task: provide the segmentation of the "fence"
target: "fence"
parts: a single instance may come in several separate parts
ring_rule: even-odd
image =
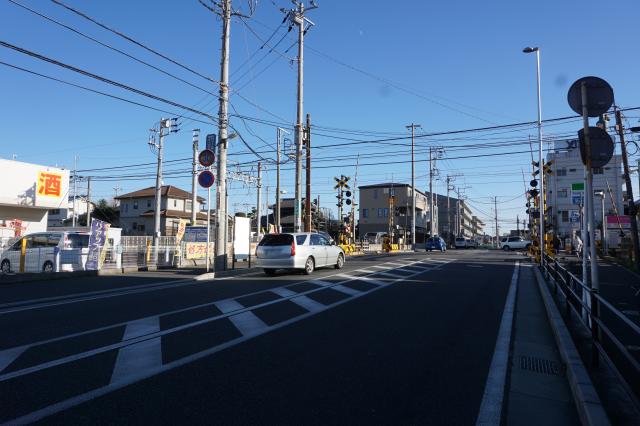
[[[631,353],[630,348],[640,348],[640,327],[619,310],[607,301],[595,290],[588,286],[575,275],[562,266],[557,260],[545,255],[545,264],[544,271],[545,277],[552,280],[554,294],[562,293],[563,299],[565,320],[570,321],[575,318],[582,322],[585,327],[590,330],[591,356],[592,366],[597,367],[602,358],[618,376],[621,381],[637,400],[640,395],[640,361]]]

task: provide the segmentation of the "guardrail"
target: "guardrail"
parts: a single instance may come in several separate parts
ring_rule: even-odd
[[[564,313],[567,321],[571,321],[574,316],[580,320],[590,331],[591,359],[593,367],[598,367],[601,357],[617,375],[620,380],[637,400],[640,396],[640,360],[632,354],[629,348],[640,349],[640,326],[632,321],[622,312],[602,297],[598,291],[585,284],[582,280],[565,268],[555,259],[545,255],[544,274],[546,278],[552,280],[554,294],[562,293],[564,299]]]

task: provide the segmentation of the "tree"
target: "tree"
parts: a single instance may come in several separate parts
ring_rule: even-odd
[[[113,226],[119,226],[119,209],[115,207],[110,206],[105,199],[100,199],[97,205],[95,205],[92,213],[92,217],[105,222],[109,223]]]

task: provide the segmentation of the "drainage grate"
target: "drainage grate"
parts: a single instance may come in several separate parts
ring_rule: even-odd
[[[520,356],[520,369],[532,371],[538,373],[550,375],[554,375],[558,376],[563,374],[564,370],[563,365],[553,361],[546,359],[539,358],[527,356]]]

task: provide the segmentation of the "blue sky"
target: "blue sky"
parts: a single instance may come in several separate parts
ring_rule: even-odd
[[[638,82],[637,27],[640,5],[636,0],[619,0],[613,8],[592,0],[516,2],[448,2],[324,1],[308,15],[316,24],[305,37],[305,113],[310,113],[314,130],[314,195],[320,194],[322,206],[334,206],[333,175],[355,175],[355,156],[360,155],[360,163],[377,163],[359,168],[358,183],[367,184],[388,181],[409,182],[410,170],[410,158],[406,139],[380,144],[357,144],[341,138],[367,140],[407,135],[406,124],[420,123],[424,133],[449,131],[536,120],[535,57],[521,53],[522,47],[533,45],[541,47],[543,119],[573,115],[566,102],[566,92],[573,81],[585,75],[595,75],[610,81],[620,107],[640,107],[640,86]],[[1,113],[5,121],[0,139],[0,156],[44,164],[72,167],[74,155],[79,155],[79,170],[154,162],[154,157],[147,147],[148,131],[165,114],[93,94],[0,65]],[[501,232],[515,227],[516,214],[524,214],[522,171],[530,167],[530,153],[490,157],[462,158],[474,155],[528,150],[527,137],[536,138],[535,127],[422,138],[417,140],[417,187],[427,189],[427,147],[443,146],[445,155],[437,163],[441,179],[436,182],[436,190],[444,194],[446,174],[458,174],[455,184],[464,187],[471,204],[492,230],[493,196],[498,196]],[[296,67],[288,58],[295,57],[294,32],[287,34],[279,7],[291,7],[290,1],[259,1],[254,17],[245,23],[235,18],[231,30],[231,86],[251,104],[234,94],[230,100],[240,115],[290,124],[295,121]],[[5,0],[0,0],[0,39],[103,76],[215,115],[218,101],[212,96],[135,62],[49,22]],[[219,79],[220,20],[194,0],[82,2],[78,0],[63,1],[213,79]],[[153,55],[48,1],[14,0],[173,74],[216,94],[217,86]],[[167,110],[191,114],[0,47],[0,61]],[[95,198],[112,198],[115,185],[123,192],[154,185],[154,166],[140,166],[84,173],[114,179],[94,182]],[[192,128],[199,127],[203,134],[216,132],[214,125],[181,120],[181,131],[166,138],[166,160],[190,157]],[[234,118],[230,121],[256,151],[270,151],[275,139],[275,127]],[[255,203],[255,189],[232,183],[229,209],[242,211]],[[255,174],[255,158],[237,138],[231,142],[231,160],[243,163],[242,170]],[[186,174],[163,181],[190,190],[189,163],[177,161],[165,165],[166,170]],[[545,126],[545,136],[574,136],[580,121]],[[283,182],[288,194],[293,194],[293,164],[283,165]],[[269,186],[271,201],[275,192],[275,167],[267,165],[264,186]],[[277,29],[271,45],[282,39],[273,53],[252,32],[265,40]],[[628,112],[629,124],[638,125],[639,111]],[[472,145],[501,142],[508,146],[481,148]],[[234,1],[234,7],[247,11],[247,2]],[[137,180],[118,176],[145,175]],[[338,129],[359,130],[350,134]]]

